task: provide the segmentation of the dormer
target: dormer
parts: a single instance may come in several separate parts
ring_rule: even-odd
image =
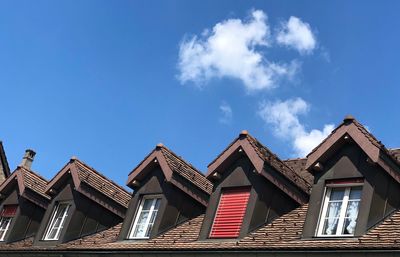
[[[292,210],[308,201],[310,187],[307,181],[294,171],[274,154],[246,131],[242,132],[208,167],[207,177],[214,182],[214,187],[205,216],[200,235],[200,240],[213,239],[235,239],[243,237],[251,231],[264,224],[269,223],[278,217]]]
[[[86,164],[74,157],[56,174],[56,175],[48,184],[45,191],[52,196],[52,200],[47,209],[37,235],[34,241],[34,245],[39,246],[52,246],[98,232],[114,226],[123,220],[130,198],[130,194],[122,188]]]
[[[133,195],[120,234],[120,240],[143,240],[150,239],[171,228],[187,220],[195,217],[201,214],[205,211],[212,188],[212,184],[203,174],[163,145],[159,143],[154,150],[129,174],[127,185],[134,189]]]
[[[400,207],[400,164],[393,154],[363,126],[351,116],[346,116],[343,122],[318,146],[308,155],[305,168],[315,176],[308,210],[303,232],[303,238],[357,237],[364,234],[384,218]]]
[[[47,184],[46,180],[36,173],[20,165],[0,186],[0,195],[2,199],[0,206],[0,243],[9,243],[22,240],[34,236],[37,232],[47,207],[50,201],[50,196],[45,193],[45,189]]]

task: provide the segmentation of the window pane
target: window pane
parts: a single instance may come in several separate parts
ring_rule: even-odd
[[[345,188],[332,188],[331,191],[330,197],[329,201],[343,200],[344,195],[345,191]]]
[[[151,230],[155,221],[157,215],[161,200],[160,198],[155,198],[151,199],[146,199],[142,201],[141,207],[138,208],[141,209],[140,213],[137,213],[138,217],[133,220],[135,220],[130,237],[131,238],[147,238],[151,235]]]
[[[356,221],[358,214],[359,205],[359,201],[349,201],[348,206],[346,211],[346,215],[344,223],[343,232],[343,234],[354,234],[355,226],[356,228]]]
[[[65,221],[66,216],[67,218],[67,212],[69,208],[69,204],[59,204],[55,209],[55,211],[48,229],[46,233],[45,240],[57,240],[59,237],[62,227],[63,229],[63,224]]]
[[[331,187],[327,189],[327,196],[330,198],[325,198],[324,204],[322,207],[324,211],[321,215],[318,233],[320,235],[334,235],[338,236],[343,235],[353,235],[356,227],[356,222],[359,210],[359,206],[361,195],[362,190],[362,186],[348,187],[343,187],[341,184],[337,187]]]
[[[150,210],[153,200],[154,199],[146,199],[143,204],[143,206],[142,210]]]
[[[324,229],[323,230],[323,234],[327,235],[331,235],[336,234],[340,212],[342,204],[342,202],[330,202],[328,205],[325,221]]]
[[[361,199],[361,195],[362,189],[361,187],[355,187],[351,189],[349,197],[350,200],[355,200],[355,199],[357,200]]]

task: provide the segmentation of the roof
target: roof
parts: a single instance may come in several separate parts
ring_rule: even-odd
[[[18,168],[23,176],[23,182],[25,186],[26,187],[37,193],[45,198],[50,199],[50,196],[45,193],[46,188],[48,181],[41,176],[35,172],[26,169],[22,167]]]
[[[48,181],[42,177],[35,172],[27,169],[21,166],[19,166],[0,186],[0,192],[2,192],[11,185],[14,180],[17,179],[17,184],[19,187],[19,193],[22,195],[24,192],[25,188],[27,188],[41,196],[46,199],[50,199],[50,197],[45,191]]]
[[[86,184],[123,206],[128,208],[128,204],[131,198],[131,194],[123,188],[113,181],[109,179],[91,167],[76,158],[73,163],[77,168],[78,177],[81,182]]]
[[[270,151],[267,147],[262,144],[255,138],[247,134],[247,138],[259,155],[263,159],[292,182],[306,192],[310,192],[311,188],[311,184],[299,174],[292,169],[289,165],[283,161],[279,159],[279,157]]]
[[[94,197],[90,194],[86,194],[85,190],[82,189],[81,184],[85,184],[96,191],[105,196],[119,205],[124,208],[127,208],[132,195],[123,188],[94,169],[77,158],[73,157],[54,177],[48,184],[46,188],[47,193],[51,192],[52,189],[57,188],[64,185],[63,182],[63,178],[66,176],[71,176],[76,190],[84,194],[89,197]],[[98,203],[102,205],[106,208],[109,209],[119,215],[123,215],[121,212],[105,203],[104,204],[102,200]],[[98,201],[95,197],[94,201]]]
[[[355,142],[364,152],[372,162],[378,165],[399,183],[400,183],[400,163],[393,153],[397,154],[397,151],[391,152],[379,141],[360,123],[351,116],[346,116],[343,122],[326,138],[315,148],[308,154],[305,169],[312,171],[312,166],[321,161],[329,157],[329,153],[335,150],[338,146],[346,141],[351,140]]]
[[[207,177],[211,177],[215,171],[219,171],[221,166],[234,154],[241,151],[245,152],[255,168],[257,172],[267,178],[271,182],[301,204],[304,204],[307,200],[308,195],[311,189],[311,184],[299,173],[293,170],[287,163],[283,161],[262,144],[255,138],[249,135],[247,131],[243,131],[232,143],[219,154],[217,158],[212,161],[208,166],[208,170]],[[283,185],[281,181],[276,179],[276,176],[271,175],[266,169],[267,165],[271,167],[282,177],[285,178],[294,189],[288,189],[287,186]]]
[[[166,147],[162,145],[161,151],[167,161],[167,162],[171,169],[181,176],[194,184],[199,188],[205,192],[209,194],[212,192],[213,184],[198,170],[193,166],[185,161],[184,159],[177,155]]]
[[[282,161],[288,166],[300,176],[306,180],[310,185],[313,184],[314,177],[313,174],[312,174],[305,169],[305,167],[307,159],[305,158],[298,158],[294,159],[290,159],[284,160]]]
[[[181,157],[176,154],[162,144],[158,144],[130,173],[128,177],[127,185],[132,186],[132,181],[139,181],[145,177],[150,172],[155,165],[159,165],[167,181],[173,184],[202,204],[207,205],[209,195],[211,194],[214,185],[198,170],[193,166],[187,162]],[[188,188],[188,185],[190,185],[199,190],[193,190]],[[183,182],[179,179],[176,178],[183,178]]]
[[[118,234],[121,227],[121,223],[107,230],[66,243],[59,245],[57,249],[84,250],[94,249],[99,250],[159,251],[170,250],[185,250],[189,251],[202,250],[277,250],[344,249],[400,249],[400,209],[394,212],[369,231],[363,236],[356,238],[331,238],[333,239],[321,238],[303,239],[301,235],[308,207],[308,203],[276,219],[271,223],[263,226],[250,233],[245,237],[239,240],[206,240],[198,241],[200,231],[204,217],[204,214],[183,223],[177,227],[173,228],[153,239],[141,241],[130,240],[118,241]],[[18,250],[17,245],[12,250]],[[30,247],[27,244],[25,248]],[[3,249],[0,245],[0,250]]]

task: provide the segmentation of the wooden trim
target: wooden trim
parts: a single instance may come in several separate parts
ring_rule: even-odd
[[[145,160],[128,175],[128,179],[126,183],[127,186],[130,186],[131,182],[141,174],[142,171],[156,159],[156,151],[154,150]]]
[[[354,123],[344,124],[340,127],[332,134],[326,139],[326,141],[319,145],[317,149],[308,156],[305,168],[306,170],[310,170],[313,165],[336,143],[347,133],[353,140],[367,155],[373,162],[378,163],[379,157],[380,149],[370,142],[368,138],[364,135]]]
[[[235,152],[239,150],[241,146],[242,149],[248,157],[255,168],[259,174],[261,174],[263,169],[264,161],[257,153],[248,141],[246,137],[244,137],[236,140],[236,142],[231,145],[224,153],[209,166],[208,169],[206,176],[208,178],[216,171],[217,171],[220,166]]]

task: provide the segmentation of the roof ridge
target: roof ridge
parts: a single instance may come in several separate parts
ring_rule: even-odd
[[[28,172],[34,175],[45,182],[48,183],[48,180],[46,179],[37,172],[33,171],[34,170],[27,169],[21,166],[19,168],[25,171],[26,172]]]
[[[248,134],[246,137],[247,141],[249,138],[254,141],[254,142],[260,146],[265,150],[274,158],[279,162],[285,167],[291,171],[294,175],[302,180],[305,184],[308,189],[307,192],[308,194],[310,191],[311,186],[308,181],[299,174],[283,161],[274,153],[268,148],[264,145],[258,140],[254,137]],[[293,183],[298,186],[299,186],[295,181],[291,181],[293,180],[284,174],[285,173],[280,172],[281,174],[287,178]],[[259,156],[262,158],[266,158],[266,156]],[[262,153],[258,153],[256,150],[257,154],[261,154]]]
[[[163,151],[168,151],[170,153],[175,157],[183,162],[183,163],[187,165],[192,169],[201,175],[205,177],[205,175],[191,164],[192,163],[187,162],[183,157],[179,156],[174,152],[165,146],[163,145],[162,147],[161,145],[161,149],[165,150]]]
[[[184,160],[183,158],[179,156],[175,153],[164,146],[157,146],[166,161],[168,166],[175,172],[187,180],[194,185],[199,189],[209,194],[211,193],[213,186],[212,182],[208,180],[206,176],[192,165]],[[187,177],[187,174],[190,174],[191,178]],[[175,164],[178,167],[174,167]]]
[[[295,158],[291,158],[282,160],[283,162],[294,161],[307,160],[307,158],[306,157],[300,158],[302,157],[299,157]]]
[[[90,170],[91,171],[102,177],[104,179],[110,182],[120,189],[122,190],[129,195],[131,194],[121,186],[112,180],[106,177],[106,176],[99,172],[95,169],[82,161],[77,158],[75,158],[74,161],[75,163],[75,161],[80,164],[84,166]]]

